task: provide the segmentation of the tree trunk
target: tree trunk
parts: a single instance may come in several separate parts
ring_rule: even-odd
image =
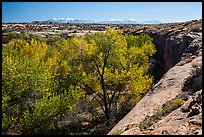
[[[110,116],[109,112],[110,113],[108,106],[108,100],[107,102],[108,98],[107,95],[108,97],[107,92],[105,85],[104,79],[102,75],[101,77],[101,81],[103,93],[104,99],[103,98],[105,110],[105,115],[106,121],[109,121]]]

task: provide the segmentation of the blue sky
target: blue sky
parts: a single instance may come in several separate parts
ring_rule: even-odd
[[[137,21],[158,20],[164,22],[175,22],[186,21],[196,19],[202,19],[202,2],[2,2],[2,22],[23,22],[42,21],[47,20],[53,18],[69,18],[89,20],[101,21],[113,19],[134,19]]]

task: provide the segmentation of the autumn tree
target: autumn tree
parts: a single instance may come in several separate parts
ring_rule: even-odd
[[[121,102],[125,103],[132,98],[138,101],[151,85],[152,81],[152,77],[147,74],[149,64],[148,63],[149,57],[153,55],[156,51],[153,43],[152,42],[152,38],[146,35],[137,36],[129,35],[124,35],[121,30],[114,31],[113,29],[109,29],[104,33],[100,33],[88,34],[83,37],[78,39],[79,52],[81,52],[81,64],[79,67],[82,73],[80,82],[81,86],[88,95],[92,95],[97,102],[99,103],[101,108],[105,115],[106,119],[109,119],[111,112],[114,108],[123,107]]]
[[[49,61],[46,57],[48,53],[49,46],[44,42],[39,41],[41,40],[32,39],[29,41],[17,39],[16,40],[12,40],[7,44],[3,44],[2,51],[2,117],[2,125],[3,133],[6,133],[8,131],[19,132],[22,134],[38,134],[42,129],[49,128],[48,124],[51,125],[57,120],[59,116],[65,113],[70,113],[71,109],[73,109],[75,102],[80,96],[79,91],[75,88],[70,86],[69,89],[63,89],[59,87],[59,81],[55,79],[57,76],[54,70],[50,66],[50,64],[55,66],[57,63],[53,62],[52,57]]]
[[[106,33],[99,33],[87,34],[82,37],[73,36],[67,39],[57,36],[48,39],[38,36],[23,34],[18,35],[12,34],[2,46],[2,126],[3,132],[12,131],[19,132],[22,134],[37,134],[50,126],[56,126],[60,116],[73,113],[78,101],[83,99],[85,95],[100,108],[98,113],[103,114],[108,122],[111,116],[119,113],[131,102],[138,102],[151,86],[153,78],[148,74],[149,62],[148,64],[149,57],[153,55],[156,51],[151,37],[147,35],[142,35],[134,36],[125,34],[120,30],[107,29]]]

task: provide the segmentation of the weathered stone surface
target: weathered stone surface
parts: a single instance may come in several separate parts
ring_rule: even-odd
[[[200,101],[199,105],[197,102],[198,111],[197,115],[191,116],[193,117],[188,117],[189,113],[190,113],[194,110],[192,110],[193,106],[190,108],[190,112],[182,112],[182,108],[187,107],[191,104],[191,102],[195,101],[195,97],[198,96],[202,96],[202,90],[201,90],[197,92],[191,98],[183,104],[183,106],[174,111],[164,118],[158,122],[152,125],[152,127],[155,129],[150,132],[153,134],[163,134],[162,132],[163,130],[167,130],[168,132],[168,134],[182,135],[193,134],[199,134],[202,129],[202,111],[199,109],[202,108],[202,104]]]
[[[178,31],[171,31],[166,33],[159,33],[151,34],[158,49],[157,57],[163,65],[163,69],[167,72],[161,78],[158,83],[154,85],[153,90],[144,96],[136,106],[120,121],[113,128],[108,134],[109,135],[113,134],[115,130],[118,130],[131,123],[138,124],[145,119],[146,116],[151,116],[166,102],[174,98],[182,92],[181,90],[184,82],[186,78],[190,76],[193,69],[202,65],[202,34],[198,33],[193,33]],[[201,134],[202,130],[202,94],[202,90],[195,92],[194,97],[189,97],[188,101],[181,107],[171,113],[156,123],[155,123],[149,128],[152,130],[141,131],[135,128],[133,129],[129,129],[122,133],[127,135],[134,134],[143,134],[146,132],[149,134],[173,134],[177,135],[196,134]],[[201,80],[202,78],[202,74],[198,79]]]
[[[182,66],[176,66],[170,69],[156,85],[154,86],[153,91],[145,95],[137,105],[117,124],[116,125],[109,133],[110,134],[115,130],[121,128],[126,125],[132,123],[138,124],[143,120],[144,120],[146,116],[150,116],[154,114],[158,109],[162,107],[163,104],[168,101],[174,98],[180,93],[181,93],[182,84],[185,78],[187,78],[190,74],[190,68],[192,67],[190,63],[189,63]]]

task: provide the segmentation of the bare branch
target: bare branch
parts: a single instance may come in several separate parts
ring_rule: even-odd
[[[105,109],[103,108],[103,104],[96,98],[95,98],[98,103],[99,103],[101,108],[102,108],[102,109],[105,114]]]
[[[110,108],[114,98],[117,91],[118,90],[115,90],[111,97],[111,99],[109,101],[109,108]]]
[[[94,90],[89,86],[85,84],[84,86],[91,90],[92,92],[96,93],[97,97],[98,96],[103,100],[104,99],[102,94],[98,92],[97,92]]]

